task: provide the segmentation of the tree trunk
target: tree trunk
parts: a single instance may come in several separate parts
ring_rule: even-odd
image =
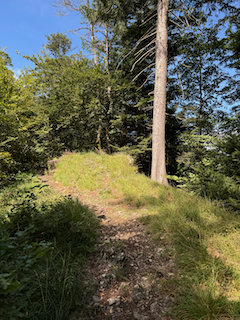
[[[91,32],[91,39],[93,48],[94,56],[94,64],[97,65],[97,51],[95,41],[94,30],[94,26],[91,22],[90,24]]]
[[[167,69],[167,43],[168,37],[167,26],[168,14],[169,0],[159,0],[157,9],[158,11],[157,25],[156,46],[156,56],[155,75],[154,98],[153,121],[152,155],[152,164],[151,179],[164,185],[169,185],[166,176],[165,145],[165,124],[166,102]]]
[[[108,32],[108,28],[106,23],[104,23],[105,35],[105,50],[106,54],[105,59],[106,70],[109,75],[109,43]]]

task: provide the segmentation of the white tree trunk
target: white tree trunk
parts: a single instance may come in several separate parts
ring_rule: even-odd
[[[168,36],[167,27],[169,0],[159,0],[158,3],[157,33],[156,38],[156,55],[155,76],[154,97],[153,120],[152,154],[152,164],[151,179],[160,183],[164,185],[169,185],[166,177],[165,145],[165,124],[166,102],[167,69],[167,55],[168,51],[167,46]]]

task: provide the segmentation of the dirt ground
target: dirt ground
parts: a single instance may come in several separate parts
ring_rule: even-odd
[[[46,175],[39,178],[50,186],[54,191],[62,195],[68,196],[70,195],[89,207],[94,210],[98,218],[101,222],[101,236],[94,252],[86,265],[86,269],[96,288],[95,292],[90,303],[91,315],[86,319],[103,320],[101,319],[124,320],[172,320],[168,315],[168,308],[174,304],[173,285],[171,280],[176,270],[171,254],[167,249],[167,244],[163,237],[156,241],[146,232],[146,226],[139,221],[139,217],[142,216],[142,212],[130,209],[120,201],[114,202],[101,198],[98,192],[90,192],[86,191],[82,192],[76,189],[65,187],[60,183],[53,180],[52,175]],[[78,316],[74,320],[81,320]]]

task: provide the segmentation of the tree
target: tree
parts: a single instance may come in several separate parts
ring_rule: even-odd
[[[165,157],[165,123],[166,101],[166,93],[163,92],[166,90],[167,64],[168,52],[167,47],[168,29],[167,24],[170,1],[166,0],[159,0],[157,8],[157,19],[156,42],[156,53],[155,74],[154,97],[153,131],[152,158],[152,173],[151,178],[156,181],[161,183],[167,185]],[[195,5],[194,11],[198,14],[200,9],[205,3],[212,4],[219,3],[216,1],[190,1],[186,3],[183,1],[171,1],[171,12],[178,21],[178,23],[170,19],[170,21],[179,26],[179,20],[183,25],[189,26],[189,22],[187,16],[196,21],[193,10],[188,9],[186,5]],[[224,9],[228,8],[228,4],[233,1],[223,1],[219,6]],[[174,12],[175,9],[182,13],[183,17],[177,16]]]
[[[152,150],[152,165],[151,176],[152,180],[156,181],[164,185],[168,184],[166,176],[165,147],[165,124],[166,102],[167,69],[167,61],[168,49],[167,51],[168,33],[167,24],[168,18],[169,0],[165,0],[161,1],[159,0],[157,8],[157,17],[156,50],[155,78],[154,95],[153,127]]]
[[[50,34],[50,36],[46,35],[47,41],[46,48],[49,49],[49,50],[53,56],[57,58],[64,55],[71,50],[72,40],[67,38],[67,36],[61,33],[57,33],[55,34]]]
[[[229,77],[220,64],[221,58],[221,44],[218,40],[218,28],[214,27],[210,28],[195,28],[183,37],[183,42],[180,49],[181,57],[181,64],[177,64],[175,68],[171,70],[171,74],[179,75],[181,82],[182,94],[182,98],[178,106],[179,110],[179,116],[184,119],[187,130],[194,130],[196,134],[213,134],[214,123],[219,115],[224,113],[221,109],[223,104],[223,100],[225,92],[224,88]]]

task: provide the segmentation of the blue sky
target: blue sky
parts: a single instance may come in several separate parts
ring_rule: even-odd
[[[80,25],[80,16],[73,13],[65,17],[60,18],[55,15],[56,9],[50,5],[54,3],[54,0],[0,0],[0,48],[8,47],[5,51],[8,53],[12,60],[15,74],[19,74],[19,69],[21,69],[32,64],[15,52],[17,51],[24,55],[30,55],[39,53],[46,41],[45,35],[49,35],[52,33],[62,32],[63,33],[71,29],[77,29]],[[67,36],[73,40],[73,47],[79,46],[75,51],[81,50],[81,39],[77,36],[70,33]]]

